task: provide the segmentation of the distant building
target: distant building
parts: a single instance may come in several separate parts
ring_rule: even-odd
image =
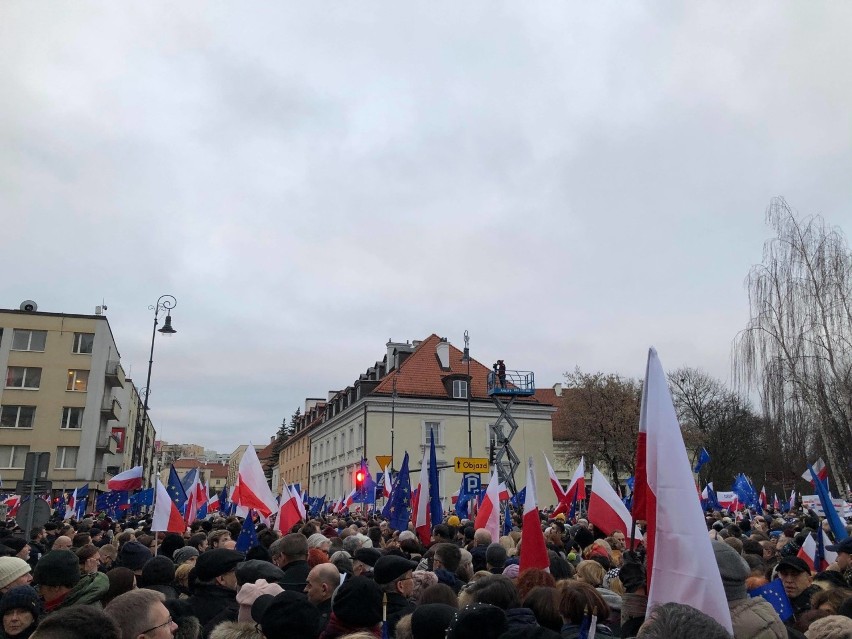
[[[236,482],[240,462],[248,446],[244,444],[239,446],[229,455],[228,464],[227,485],[233,487]],[[256,451],[261,462],[264,462],[260,457],[260,452],[271,445],[262,444],[260,445],[253,445]]]
[[[183,458],[172,461],[178,476],[182,479],[190,469],[198,469],[201,475],[201,481],[207,485],[210,495],[220,492],[227,482],[228,472],[228,467],[227,463],[205,462],[196,458]],[[167,484],[170,471],[170,467],[167,465],[160,472],[160,480],[165,485]]]
[[[153,477],[154,429],[149,420],[142,424],[138,391],[125,376],[117,346],[108,321],[99,307],[94,315],[67,314],[37,311],[35,305],[22,304],[22,310],[0,309],[0,367],[5,373],[5,382],[0,390],[0,473],[7,487],[22,478],[27,452],[50,452],[51,462],[47,479],[53,481],[54,494],[88,483],[93,494],[106,488],[106,482],[111,476],[136,465],[142,465],[146,477]]]

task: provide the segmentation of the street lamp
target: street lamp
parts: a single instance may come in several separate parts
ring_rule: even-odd
[[[464,342],[465,344],[462,361],[467,361],[467,401],[468,423],[468,433],[469,457],[472,457],[472,438],[471,415],[471,398],[472,382],[470,374],[469,332],[465,329],[464,336]]]
[[[176,298],[171,295],[163,295],[158,298],[156,305],[149,305],[149,310],[154,310],[154,318],[151,343],[150,354],[147,373],[146,385],[143,391],[142,421],[141,428],[143,432],[146,427],[149,407],[148,402],[150,391],[150,387],[155,340],[157,332],[167,335],[171,335],[177,332],[173,327],[170,312],[177,304]],[[158,330],[157,327],[159,322],[158,317],[160,311],[164,311],[167,313],[163,327]],[[140,434],[141,433],[137,433],[137,438]]]

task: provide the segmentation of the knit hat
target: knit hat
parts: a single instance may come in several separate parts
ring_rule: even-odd
[[[200,553],[194,546],[184,546],[174,551],[173,555],[174,563],[177,565],[184,563],[194,557],[198,557]]]
[[[5,588],[11,583],[17,579],[27,574],[31,569],[29,564],[25,561],[17,557],[0,557],[0,589]]]
[[[745,583],[746,578],[750,575],[750,568],[743,558],[728,544],[715,540],[711,541],[716,561],[721,575],[727,601],[734,601],[748,598]]]
[[[413,610],[411,622],[411,627],[413,639],[444,639],[446,632],[458,609],[448,605],[436,603],[421,605]]]
[[[121,567],[125,567],[135,572],[141,570],[144,566],[152,557],[151,551],[145,546],[137,541],[128,541],[123,545],[119,551],[116,564]]]
[[[314,533],[308,537],[307,541],[309,550],[311,548],[321,548],[322,545],[331,541],[327,537],[320,533]]]
[[[460,526],[460,521],[459,517],[455,515],[451,515],[448,519],[447,521],[447,525],[454,527],[456,527]]]
[[[519,566],[516,562],[505,566],[501,574],[511,579],[517,578],[519,574]]]
[[[842,615],[830,615],[812,622],[805,633],[806,639],[847,639],[852,636],[852,619]]]
[[[269,637],[284,636],[295,639],[316,639],[320,631],[320,614],[317,608],[308,601],[302,594],[291,591],[283,591],[276,596],[262,595],[256,599],[251,609],[251,617],[260,624],[264,636]]]
[[[42,610],[38,593],[31,586],[25,585],[14,587],[5,593],[0,600],[0,617],[10,610],[17,609],[28,610],[37,621]]]
[[[245,584],[254,583],[260,580],[264,580],[269,583],[278,582],[285,578],[285,574],[283,570],[270,562],[257,559],[251,559],[245,561],[237,566],[236,573],[236,577],[239,584]]]
[[[39,559],[34,572],[34,579],[39,585],[54,586],[63,586],[71,588],[77,584],[80,579],[79,559],[71,550],[51,550]]]
[[[3,539],[3,544],[8,547],[15,551],[15,555],[22,550],[26,546],[28,542],[24,539],[20,537],[8,537]]]
[[[457,612],[447,630],[446,639],[466,639],[474,635],[479,639],[496,639],[507,630],[507,621],[505,611],[493,605],[481,603],[474,603]]]
[[[379,623],[382,619],[382,604],[383,594],[376,582],[366,577],[349,577],[336,590],[332,600],[332,612],[342,623],[352,626],[366,628],[371,628]]]
[[[140,587],[145,587],[157,585],[169,585],[174,581],[175,573],[175,564],[168,558],[164,556],[158,556],[150,559],[143,567],[139,581]]]
[[[259,579],[253,583],[244,583],[237,593],[236,599],[240,606],[239,610],[238,621],[243,622],[248,622],[252,621],[252,606],[259,596],[266,595],[275,596],[284,591],[277,583],[270,583],[263,579]]]
[[[507,558],[507,550],[500,543],[491,543],[486,549],[485,557],[487,564],[495,568],[503,568]]]

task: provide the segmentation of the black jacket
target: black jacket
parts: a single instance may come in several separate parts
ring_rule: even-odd
[[[295,560],[285,565],[282,569],[284,576],[278,583],[285,590],[303,593],[307,582],[307,578],[310,568],[306,560]]]
[[[198,619],[202,627],[206,626],[210,621],[217,617],[221,620],[228,618],[235,620],[240,609],[236,599],[236,592],[227,588],[213,584],[196,584],[193,590],[193,594],[187,601],[192,608],[194,616]]]
[[[398,592],[387,593],[387,616],[389,636],[395,637],[395,627],[400,618],[414,611],[416,606]]]

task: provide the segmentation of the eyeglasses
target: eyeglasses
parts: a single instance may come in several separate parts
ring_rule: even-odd
[[[171,624],[173,620],[170,615],[165,622],[151,628],[138,634],[148,634],[153,632],[163,627]]]

